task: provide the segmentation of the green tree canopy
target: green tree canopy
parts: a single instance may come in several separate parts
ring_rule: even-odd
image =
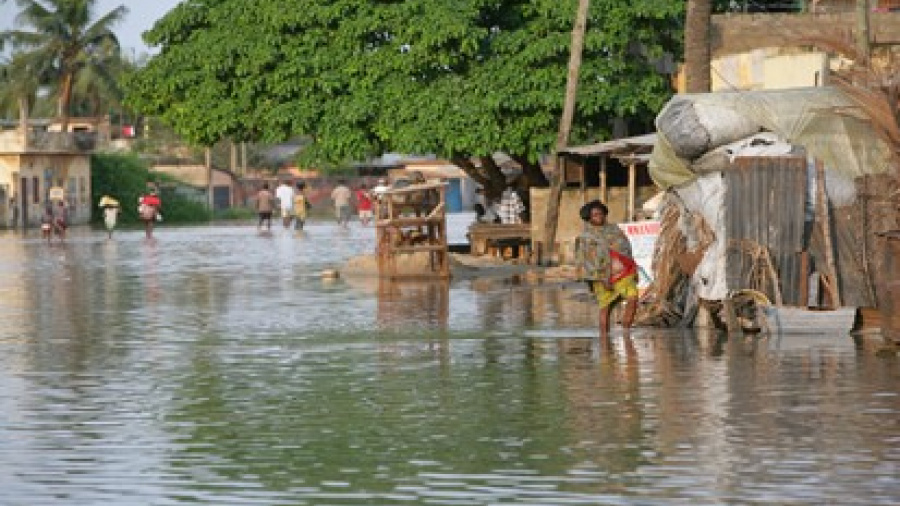
[[[144,36],[161,51],[127,82],[128,101],[144,114],[160,115],[191,142],[210,145],[221,139],[279,141],[297,134],[309,134],[316,142],[304,153],[309,161],[338,162],[369,157],[387,151],[437,154],[460,162],[502,151],[534,169],[539,156],[553,147],[563,103],[575,0],[341,0],[330,2],[307,0],[193,0],[181,3]],[[579,143],[608,137],[610,121],[617,117],[637,118],[648,123],[671,93],[667,76],[657,72],[654,63],[666,53],[679,52],[682,3],[665,0],[593,0],[591,7],[572,139]],[[488,176],[477,172],[472,175],[484,181]]]

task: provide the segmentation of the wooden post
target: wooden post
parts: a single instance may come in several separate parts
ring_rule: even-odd
[[[234,141],[229,141],[230,155],[230,169],[233,173],[237,173],[238,161],[238,155],[237,146]]]
[[[607,193],[608,189],[607,174],[607,167],[608,159],[606,155],[601,155],[600,182],[600,198],[604,203],[608,203],[608,197]]]
[[[241,176],[245,176],[247,168],[247,147],[246,142],[241,142],[241,170],[240,172]]]
[[[585,29],[589,7],[589,0],[579,0],[573,28],[564,105],[557,138],[553,160],[553,172],[548,200],[542,251],[546,257],[545,264],[552,262],[555,245],[559,214],[559,206],[564,179],[559,166],[559,158],[557,153],[567,146],[569,136],[574,115],[579,76],[583,50]]]
[[[635,217],[636,195],[636,167],[635,162],[631,161],[628,168],[628,214],[627,221],[634,221]]]
[[[208,182],[207,186],[208,196],[207,202],[211,218],[214,209],[213,180],[212,158],[211,149],[210,147],[206,147],[205,152],[205,163],[207,174]]]
[[[830,299],[835,307],[841,307],[841,302],[838,284],[838,280],[832,240],[832,234],[830,222],[830,215],[826,188],[824,163],[818,159],[815,161],[816,173],[816,218],[820,225],[823,235],[823,242],[827,275],[827,282],[824,284],[830,295]]]
[[[856,62],[861,64],[868,69],[871,52],[870,45],[870,33],[869,0],[856,0],[856,39],[857,51],[863,62]]]
[[[801,307],[809,307],[809,293],[809,255],[808,251],[800,251],[800,268],[801,274],[799,282],[800,302],[798,305]]]

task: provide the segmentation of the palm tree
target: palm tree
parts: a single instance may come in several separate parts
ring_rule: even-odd
[[[17,108],[22,132],[27,134],[27,121],[31,107],[36,103],[39,90],[41,86],[41,76],[45,74],[47,70],[40,61],[34,61],[23,54],[18,54],[12,56],[0,66],[0,110],[6,116],[12,116],[13,111]]]
[[[709,40],[712,8],[713,0],[687,0],[685,27],[685,65],[684,69],[685,75],[685,91],[689,93],[702,93],[711,91],[711,57]]]
[[[77,78],[88,69],[101,68],[113,53],[118,60],[119,42],[110,28],[123,19],[129,10],[121,5],[92,22],[96,0],[16,0],[21,9],[17,19],[24,28],[0,32],[0,47],[9,44],[26,59],[33,62],[45,62],[32,70],[40,70],[39,74],[30,78],[40,78],[41,84],[52,86],[57,102],[57,113],[63,131],[67,131],[73,94]]]

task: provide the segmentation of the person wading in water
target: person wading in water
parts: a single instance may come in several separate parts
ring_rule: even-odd
[[[581,208],[580,215],[585,224],[583,233],[576,239],[576,254],[583,278],[588,282],[600,308],[600,337],[604,342],[608,339],[610,327],[609,319],[611,307],[622,298],[627,306],[621,323],[627,336],[633,322],[638,302],[637,273],[637,266],[633,258],[630,242],[622,230],[616,225],[607,222],[608,208],[597,199],[586,204]]]

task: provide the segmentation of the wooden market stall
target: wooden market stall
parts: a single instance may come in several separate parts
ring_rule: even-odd
[[[426,182],[388,190],[381,194],[376,202],[377,251],[379,274],[382,278],[450,278],[449,254],[446,227],[446,185],[440,182],[436,183]]]
[[[648,173],[649,155],[656,141],[656,133],[613,140],[585,146],[573,146],[560,151],[557,165],[562,172],[563,184],[559,202],[555,203],[550,202],[550,190],[546,188],[531,188],[532,240],[533,259],[538,264],[566,262],[571,253],[571,244],[582,229],[582,223],[578,215],[578,209],[585,203],[594,199],[602,200],[609,208],[609,221],[616,223],[631,222],[644,219],[640,206],[659,192]],[[547,212],[554,216],[557,224],[554,244],[549,248],[543,245]]]

